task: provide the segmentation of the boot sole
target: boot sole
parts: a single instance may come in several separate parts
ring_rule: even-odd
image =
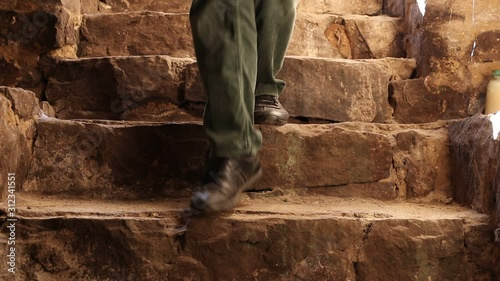
[[[255,117],[255,124],[260,124],[273,125],[282,126],[286,124],[287,124],[288,116],[288,114],[286,117],[273,115],[268,115],[264,117]]]

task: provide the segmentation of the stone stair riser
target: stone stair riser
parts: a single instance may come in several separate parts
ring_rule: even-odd
[[[363,196],[384,199],[433,196],[443,200],[450,196],[449,161],[446,130],[440,126],[422,127],[402,127],[386,125],[372,125],[360,123],[346,123],[333,125],[289,125],[278,128],[262,126],[264,141],[261,157],[265,175],[255,187],[259,190],[282,188],[293,189],[340,186],[346,189],[360,190],[366,184]],[[28,178],[22,187],[24,191],[48,194],[74,194],[89,197],[111,198],[118,197],[144,197],[161,195],[182,196],[190,194],[190,189],[198,185],[203,171],[204,161],[208,145],[201,125],[191,124],[151,124],[147,125],[117,124],[100,124],[85,122],[51,120],[39,122],[33,157]]]
[[[383,0],[356,0],[347,2],[340,0],[333,0],[329,1],[319,0],[299,1],[298,10],[304,12],[322,14],[326,13],[335,14],[350,14],[373,15],[377,15],[382,13],[383,5]],[[88,13],[100,13],[121,12],[144,11],[144,10],[175,13],[189,12],[191,1],[181,0],[159,0],[155,1],[147,0],[105,0],[104,2],[108,6],[102,5],[100,9],[89,9]],[[98,0],[84,0],[87,2],[98,2]],[[89,7],[96,7],[96,4],[90,4]],[[394,0],[390,0],[386,2],[395,2]]]
[[[269,215],[234,215],[227,218],[206,218],[194,221],[185,236],[175,237],[175,221],[169,218],[162,219],[128,218],[28,218],[20,220],[17,230],[19,242],[19,275],[27,280],[40,276],[62,280],[187,280],[231,280],[236,276],[241,280],[295,280],[300,279],[323,280],[391,280],[480,280],[484,269],[477,266],[477,258],[488,246],[470,247],[471,243],[486,233],[485,221],[479,225],[470,225],[460,219],[422,220],[414,219],[360,219],[312,216],[308,218],[291,218]],[[387,270],[388,264],[396,266],[391,270]],[[2,263],[1,268],[6,270],[6,264]],[[1,274],[9,274],[3,269]]]
[[[81,28],[82,37],[79,46],[79,56],[84,57],[145,55],[166,55],[178,57],[194,57],[194,52],[189,22],[187,14],[171,14],[148,12],[130,13],[85,15]],[[366,59],[370,58],[399,57],[404,57],[402,25],[403,21],[399,18],[358,16],[320,15],[299,13],[288,52],[289,55],[320,57]]]
[[[60,61],[56,64],[45,69],[49,80],[45,95],[61,119],[77,118],[126,119],[128,115],[134,114],[137,120],[152,120],[147,116],[157,115],[161,117],[168,109],[168,104],[182,106],[188,103],[205,102],[206,97],[196,63],[190,59],[178,59],[162,56],[149,56],[145,57],[117,57]],[[303,57],[288,57],[279,76],[289,83],[280,99],[292,116],[296,116],[336,121],[384,122],[392,117],[392,110],[388,101],[388,87],[391,80],[409,78],[415,66],[414,60],[393,59],[358,61],[307,58]]]

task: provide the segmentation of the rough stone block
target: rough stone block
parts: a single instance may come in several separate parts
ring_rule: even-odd
[[[378,60],[361,61],[305,58],[307,57],[289,57],[285,62],[283,69],[279,76],[287,82],[287,87],[280,99],[291,115],[337,121],[356,121],[375,122],[385,121],[389,116],[388,93],[388,81],[392,78],[398,79],[394,73],[396,69],[400,70],[401,78],[406,79],[411,74],[410,70],[415,61],[408,60],[376,61]],[[206,99],[196,65],[192,64],[186,71],[186,88],[185,97],[187,101],[205,101]],[[388,66],[394,64],[394,68]]]
[[[99,5],[100,1],[98,0],[80,0],[81,2],[81,14],[94,14],[99,13]]]
[[[109,6],[109,12],[128,12],[148,10],[149,11],[156,11],[170,13],[186,13],[190,11],[191,1],[181,0],[104,0],[103,2]]]
[[[431,130],[413,129],[404,130],[393,133],[396,140],[396,150],[393,157],[393,163],[396,175],[398,191],[407,198],[419,198],[426,197],[431,200],[442,201],[446,201],[453,197],[453,188],[451,184],[449,142],[444,122],[441,128],[435,128]]]
[[[160,126],[156,124],[147,124],[140,126],[128,123],[111,123],[113,124],[65,121],[49,119],[38,123],[38,135],[29,180],[23,185],[23,190],[58,194],[83,194],[106,198],[117,196],[127,196],[134,193],[140,196],[148,196],[165,191],[181,194],[188,192],[183,182],[193,183],[199,178],[207,144],[200,126],[194,124],[188,125],[173,124]],[[168,184],[174,180],[178,184]]]
[[[200,124],[172,124],[117,122],[82,122],[55,120],[40,121],[29,178],[23,187],[23,191],[50,194],[69,194],[102,198],[155,196],[165,194],[172,196],[187,195],[192,187],[198,185],[203,170],[205,153],[209,146]],[[389,195],[386,199],[398,197],[425,197],[434,192],[433,201],[449,197],[448,166],[434,163],[440,158],[446,164],[446,137],[441,126],[400,127],[396,125],[377,125],[362,123],[345,123],[332,125],[289,125],[279,128],[260,126],[264,136],[261,158],[265,176],[254,188],[261,190],[284,188],[295,189],[339,186],[351,190],[378,185]],[[366,191],[367,197],[375,197],[372,192]],[[411,135],[406,139],[401,141],[401,135]],[[422,176],[429,176],[428,181],[422,181]]]
[[[232,280],[236,276],[241,280],[330,280],[334,281],[357,280],[387,281],[391,280],[495,280],[492,272],[496,264],[487,250],[492,247],[492,240],[466,244],[465,242],[480,241],[470,236],[487,236],[489,232],[485,217],[464,208],[436,206],[419,206],[415,204],[334,200],[326,198],[303,198],[298,202],[283,202],[281,197],[274,200],[248,200],[234,212],[192,220],[186,233],[179,235],[177,219],[181,206],[172,202],[135,202],[123,203],[56,200],[44,204],[34,203],[32,211],[22,208],[23,219],[16,229],[18,236],[19,270],[17,274],[21,279],[42,275],[53,280],[183,280]],[[487,261],[483,263],[475,259],[477,252],[482,252]],[[1,266],[0,279],[9,273]],[[143,259],[149,262],[136,262]]]
[[[162,102],[178,103],[178,97],[182,81],[182,74],[185,63],[193,63],[188,59],[177,59],[160,56],[152,56],[150,57],[116,57],[76,60],[64,60],[52,65],[47,66],[46,70],[48,81],[46,92],[46,97],[56,111],[59,118],[103,118],[118,119],[128,112],[146,104],[151,100]]]
[[[405,16],[406,0],[385,0],[383,4],[383,13],[391,17],[397,17],[401,18]]]
[[[468,108],[469,116],[482,112],[483,101],[477,85],[485,83],[490,78],[485,78],[481,81],[472,81],[471,77],[477,78],[477,74],[470,68],[472,64],[493,62],[498,56],[498,30],[500,30],[500,0],[488,1],[482,0],[471,3],[457,1],[452,3],[444,0],[432,0],[426,1],[425,16],[423,16],[415,0],[406,1],[405,14],[407,56],[417,58],[417,77],[430,77],[439,85],[450,88],[450,92],[466,93],[472,98],[471,102],[462,99],[463,103],[453,115],[462,116],[462,108]]]
[[[80,44],[80,56],[85,57],[139,55],[168,55],[180,57],[194,56],[194,52],[188,18],[188,14],[169,14],[154,12],[135,12],[131,13],[87,15],[83,19],[82,32],[83,39]],[[372,17],[364,16],[340,16],[323,14],[322,15],[299,13],[297,17],[295,28],[288,51],[288,55],[341,58],[369,58],[400,57],[404,55],[401,30],[402,20],[381,16]]]
[[[309,13],[326,14],[350,14],[373,15],[377,15],[381,13],[383,4],[383,0],[357,0],[346,2],[348,1],[336,0],[332,1],[316,0],[309,0],[307,1],[299,1],[299,5],[298,9],[303,12]]]
[[[0,194],[2,198],[6,198],[7,184],[7,177],[9,173],[14,173],[16,178],[15,183],[18,191],[24,182],[28,173],[31,160],[33,143],[35,135],[35,119],[38,117],[39,111],[38,101],[33,92],[23,90],[14,88],[0,87],[0,183],[2,184],[0,188]],[[3,210],[7,205],[2,205]]]
[[[322,14],[318,15],[298,13],[296,22],[292,38],[288,50],[288,55],[340,58],[352,58],[351,45],[346,33],[342,18],[339,16]]]
[[[265,127],[261,127],[264,137],[264,146],[261,152],[264,169],[269,176],[265,177],[262,181],[262,185],[268,187],[276,187],[285,186],[296,187],[300,186],[305,187],[337,186],[353,183],[366,183],[378,181],[389,177],[390,168],[392,164],[391,139],[383,134],[359,128],[346,128],[341,126],[319,125],[311,125],[305,126],[295,125],[276,129]]]
[[[392,81],[390,84],[391,88],[391,102],[394,108],[394,118],[397,122],[404,123],[422,123],[431,122],[439,120],[448,120],[458,118],[462,118],[468,116],[468,107],[470,98],[466,92],[457,92],[448,85],[442,85],[438,86],[428,83],[431,79],[421,78],[420,79]]]
[[[83,57],[116,56],[139,55],[167,55],[181,57],[194,57],[194,52],[188,18],[187,14],[170,14],[147,12],[142,12],[138,13],[101,14],[84,16],[81,31],[82,38],[79,47],[79,55]]]
[[[323,0],[309,0],[307,1],[299,1],[298,9],[302,12],[321,14],[353,14],[376,15],[381,13],[382,9],[382,0],[358,0],[347,2],[340,0],[325,1]],[[127,12],[147,10],[152,11],[156,11],[170,13],[188,13],[191,3],[192,2],[183,0],[113,0],[104,0],[103,2],[110,6],[108,12]]]
[[[358,16],[346,16],[344,19],[346,32],[350,42],[353,58],[372,58],[395,57],[404,57],[405,55],[403,44],[403,39],[404,35],[401,27],[402,23],[402,19],[383,16],[378,17]]]
[[[62,60],[54,66],[48,66],[46,70],[48,81],[46,96],[58,114],[59,118],[69,119],[74,118],[97,118],[126,119],[133,115],[133,120],[174,120],[157,118],[154,115],[161,115],[163,110],[170,112],[168,103],[178,104],[185,102],[204,102],[206,98],[196,64],[192,59],[176,59],[164,56],[149,56],[147,57],[117,57],[73,60]],[[298,116],[338,121],[385,121],[391,113],[387,100],[389,81],[393,79],[408,79],[415,64],[414,60],[392,59],[357,61],[288,57],[280,77],[287,81],[288,85],[282,97],[282,101],[293,116]],[[146,107],[152,109],[148,114]]]
[[[0,4],[0,67],[2,71],[0,78],[0,85],[20,87],[34,91],[39,98],[42,94],[44,85],[43,74],[39,66],[40,56],[67,45],[77,44],[76,18],[64,4],[54,0],[42,3],[38,1],[21,1],[9,2]],[[72,6],[75,10],[80,8]]]
[[[479,34],[476,38],[474,42],[475,46],[474,47],[473,60],[476,62],[489,62],[500,61],[500,50],[498,47],[500,44],[500,25],[498,30],[490,31],[486,31]]]
[[[300,116],[337,121],[352,121],[379,122],[386,119],[389,106],[387,102],[388,90],[388,82],[390,77],[375,65],[362,62],[342,60],[336,61],[332,60],[297,58],[287,60],[280,75],[288,84],[287,92],[282,95],[282,102],[293,116]]]
[[[374,223],[368,230],[366,234],[367,239],[363,246],[363,251],[355,266],[358,273],[357,277],[361,280],[372,280],[376,281],[391,280],[409,280],[413,279],[420,280],[460,280],[465,279],[467,274],[463,265],[463,259],[465,258],[463,241],[465,233],[454,231],[458,228],[463,228],[462,221],[417,221],[391,220]],[[397,270],[386,270],[387,264],[393,264],[397,261],[405,261],[399,265]],[[426,269],[422,268],[420,263],[422,258],[427,260]],[[422,254],[421,250],[428,247],[436,249]],[[427,230],[425,236],[418,235],[423,227]],[[384,254],[380,251],[381,247],[385,249]],[[405,247],[405,251],[400,251],[401,247]]]
[[[455,199],[459,202],[482,212],[491,214],[496,226],[500,228],[500,140],[493,140],[493,128],[488,116],[482,115],[478,115],[466,119],[452,122],[449,127],[452,163],[452,177],[455,193]]]

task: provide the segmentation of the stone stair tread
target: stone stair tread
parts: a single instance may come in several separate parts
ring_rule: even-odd
[[[382,1],[378,0],[357,0],[348,2],[340,0],[329,1],[317,0],[309,0],[307,1],[300,1],[299,4],[298,10],[301,11],[316,13],[327,13],[344,14],[349,13],[373,15],[380,14],[382,10]],[[166,12],[170,11],[181,12],[188,12],[190,7],[190,1],[180,0],[164,0],[156,1],[134,0],[105,0],[104,2],[109,5],[107,10],[104,4],[100,12],[110,12],[114,13],[119,12],[148,10],[151,11],[161,11]],[[97,9],[91,10],[89,9],[88,13],[98,13]],[[93,2],[98,0],[89,0]]]
[[[479,276],[494,266],[491,260],[484,264],[480,257],[491,248],[489,217],[462,207],[451,205],[398,202],[391,203],[369,200],[285,195],[272,198],[250,198],[245,196],[235,210],[218,215],[192,219],[185,233],[178,232],[180,211],[185,201],[97,201],[30,196],[19,194],[19,220],[16,225],[17,243],[16,255],[23,258],[19,278],[30,281],[33,276],[42,276],[46,280],[187,280],[234,280],[235,276],[242,280],[284,280],[370,280],[403,280],[471,280],[468,276]],[[388,263],[394,268],[389,272],[386,268]],[[0,273],[0,277],[7,278],[6,273]]]
[[[383,201],[365,198],[343,198],[324,196],[286,194],[274,195],[270,192],[260,192],[258,193],[244,193],[239,204],[231,211],[221,213],[224,217],[235,220],[244,219],[264,219],[272,217],[279,218],[302,219],[334,219],[395,220],[458,220],[487,221],[488,216],[468,208],[456,204],[410,201]],[[188,207],[189,198],[175,199],[134,200],[102,199],[80,199],[72,197],[67,197],[22,193],[18,197],[17,217],[23,219],[42,217],[47,218],[61,217],[70,218],[98,218],[107,219],[111,218],[146,219],[176,219],[182,211]]]
[[[195,60],[186,58],[173,58],[169,56],[115,56],[109,57],[60,60],[53,66],[47,67],[45,71],[48,81],[46,96],[60,118],[68,119],[83,118],[116,119],[132,119],[139,120],[163,118],[165,112],[175,112],[180,104],[189,103],[204,102],[206,98]],[[353,60],[329,58],[316,58],[300,56],[289,56],[285,59],[284,68],[278,76],[288,82],[287,87],[280,99],[291,115],[333,121],[351,121],[384,122],[391,118],[391,107],[388,101],[390,81],[410,78],[416,65],[415,59],[389,58],[364,60]],[[190,114],[178,113],[181,117]]]
[[[137,11],[106,14],[90,14],[84,15],[81,30],[82,39],[79,45],[79,57],[96,57],[108,55],[169,55],[181,57],[193,57],[194,53],[189,22],[187,13],[171,13],[148,11]],[[303,13],[299,12],[297,17],[295,29],[288,51],[289,55],[298,55],[353,58],[404,57],[402,27],[403,19],[380,15],[372,16],[349,14],[348,15]]]

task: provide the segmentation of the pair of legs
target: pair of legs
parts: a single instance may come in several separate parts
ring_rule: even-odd
[[[212,150],[208,164],[208,173],[202,190],[195,192],[191,200],[191,209],[203,212],[207,210],[220,211],[232,208],[237,201],[241,192],[249,188],[262,174],[257,154],[262,142],[261,132],[254,128],[255,120],[265,123],[284,123],[289,115],[281,106],[277,98],[285,86],[285,82],[275,78],[282,66],[293,28],[298,0],[194,0],[191,8],[190,19],[198,65],[208,97],[204,115],[204,127],[210,141]]]
[[[198,64],[208,97],[204,118],[204,125],[216,157],[237,157],[256,154],[261,145],[262,138],[258,130],[254,129],[255,97],[264,95],[277,97],[285,87],[285,82],[274,78],[281,68],[293,28],[298,0],[194,0],[191,8],[190,19]]]

